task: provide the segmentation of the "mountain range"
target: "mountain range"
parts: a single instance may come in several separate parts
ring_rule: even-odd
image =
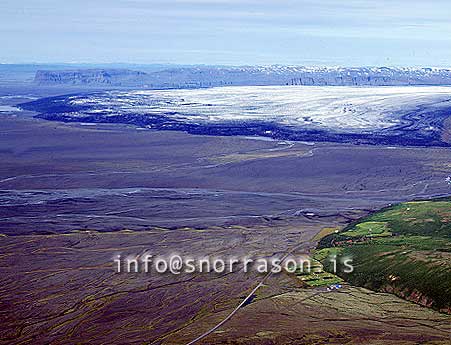
[[[319,67],[285,66],[273,65],[275,66],[254,66],[232,67],[202,66],[168,68],[156,71],[147,72],[121,68],[101,68],[62,70],[37,70],[33,83],[40,85],[63,85],[149,88],[198,88],[231,85],[279,85],[354,86],[393,86],[416,85],[451,85],[451,69],[437,68],[368,67],[349,68],[345,67]]]

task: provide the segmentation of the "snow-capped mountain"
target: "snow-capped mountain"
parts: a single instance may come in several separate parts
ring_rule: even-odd
[[[209,66],[179,67],[148,73],[123,69],[100,69],[45,71],[37,71],[35,79],[35,83],[42,85],[83,85],[92,86],[158,88],[192,88],[234,85],[246,86],[257,85],[286,85],[345,86],[392,86],[415,85],[451,85],[451,69],[435,68],[406,68],[384,67],[361,67],[357,68],[337,67],[314,67],[274,65],[270,66],[214,67]]]

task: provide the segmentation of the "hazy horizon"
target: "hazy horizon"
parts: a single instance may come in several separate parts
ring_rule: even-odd
[[[451,10],[451,3],[441,0],[427,2],[402,0],[373,2],[358,0],[339,2],[330,0],[319,3],[311,0],[294,1],[216,0],[137,0],[93,1],[81,0],[74,3],[62,3],[55,0],[43,0],[38,3],[30,0],[4,0],[0,5],[0,46],[5,47],[0,54],[0,62],[20,64],[33,63],[59,64],[63,63],[90,64],[122,63],[126,64],[245,65],[368,66],[443,67],[451,66],[451,24],[447,15]]]
[[[153,62],[146,63],[146,62],[139,63],[133,62],[104,62],[100,61],[96,62],[46,62],[24,61],[22,62],[0,62],[0,66],[51,66],[49,67],[62,66],[66,67],[75,66],[73,67],[82,66],[93,67],[97,66],[101,67],[103,66],[134,67],[155,67],[159,66],[164,67],[222,67],[270,67],[274,66],[291,67],[322,68],[345,68],[349,69],[356,68],[412,68],[425,68],[451,70],[451,65],[438,66],[436,65],[369,65],[351,65],[329,64],[282,64],[278,63],[258,64],[226,64],[190,63]]]

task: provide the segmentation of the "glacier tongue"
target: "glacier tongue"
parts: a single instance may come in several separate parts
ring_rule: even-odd
[[[110,91],[103,97],[87,98],[83,97],[70,101],[74,104],[89,104],[94,106],[94,111],[105,110],[113,108],[117,111],[143,114],[150,113],[160,113],[184,122],[205,123],[243,122],[262,121],[297,127],[325,128],[340,131],[363,131],[384,129],[398,125],[402,120],[402,115],[418,107],[431,106],[451,99],[451,87],[335,87],[277,86],[245,86],[243,87],[227,87],[203,89],[122,91]]]

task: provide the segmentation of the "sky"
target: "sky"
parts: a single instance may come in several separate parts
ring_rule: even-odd
[[[114,0],[0,0],[0,63],[25,63],[29,62],[52,63],[66,62],[107,63],[114,62],[237,65],[266,65],[273,64],[306,65],[451,67],[451,0],[382,0],[376,1],[346,0]]]

